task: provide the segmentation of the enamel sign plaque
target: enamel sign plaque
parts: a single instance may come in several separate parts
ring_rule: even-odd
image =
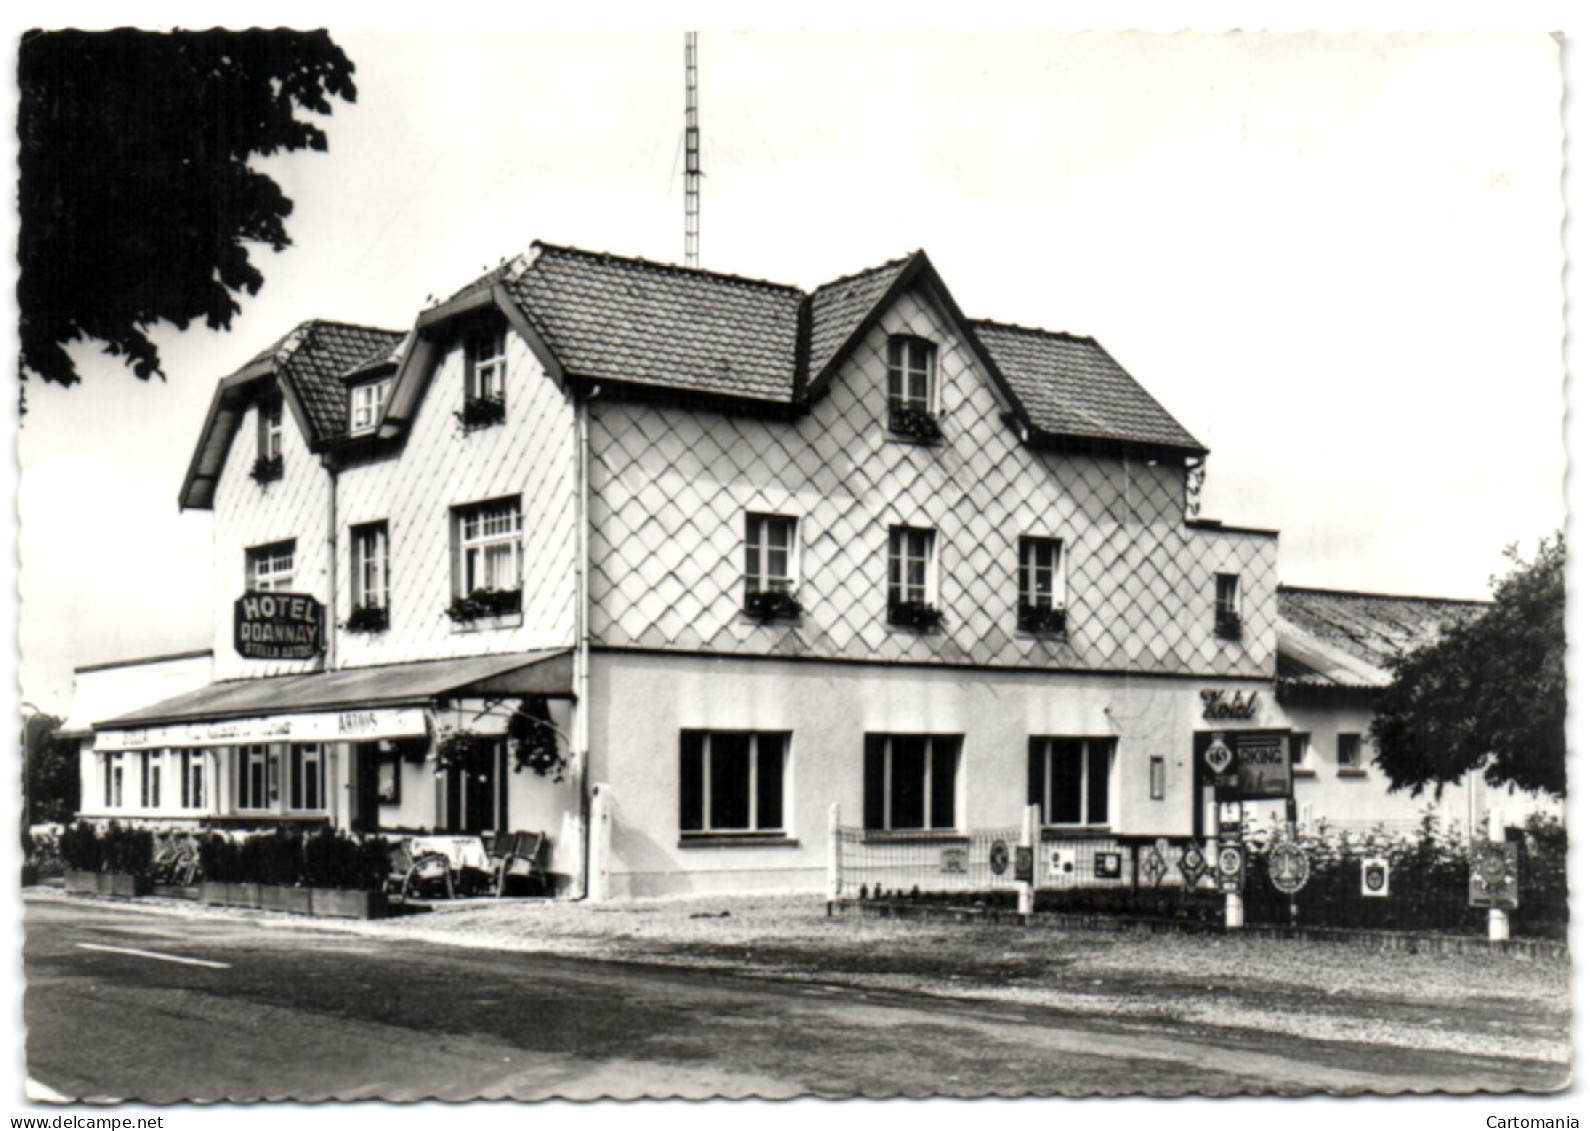
[[[1243,731],[1202,732],[1195,735],[1195,755],[1204,780],[1214,783],[1216,799],[1221,802],[1236,802],[1250,800],[1283,799],[1291,796],[1292,788],[1291,766],[1285,731]]]
[[[297,660],[310,659],[320,654],[324,646],[324,612],[321,603],[311,595],[285,592],[251,592],[234,602],[234,646],[239,656],[252,659]]]

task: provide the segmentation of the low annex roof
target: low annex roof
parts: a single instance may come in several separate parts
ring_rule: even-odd
[[[1278,586],[1279,618],[1277,680],[1282,689],[1303,687],[1373,689],[1389,685],[1393,663],[1402,653],[1436,640],[1447,626],[1476,617],[1488,607],[1487,602]]]
[[[983,365],[1023,431],[1038,440],[1076,441],[1204,455],[1207,450],[1093,339],[964,318],[923,251],[821,284],[809,294],[795,286],[537,242],[421,314],[410,334],[324,321],[306,322],[221,383],[181,495],[182,506],[207,507],[250,383],[277,376],[313,449],[347,440],[346,383],[396,363],[398,376],[381,434],[399,435],[434,367],[437,343],[454,319],[492,307],[524,334],[552,373],[650,396],[680,395],[754,409],[800,412],[823,393],[833,371],[901,289],[919,285],[928,289]]]

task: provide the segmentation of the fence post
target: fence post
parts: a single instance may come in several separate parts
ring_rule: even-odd
[[[611,842],[612,799],[610,786],[605,783],[598,783],[592,786],[589,822],[590,852],[587,898],[592,901],[603,901],[611,895],[609,861]]]
[[[1510,924],[1507,910],[1497,907],[1491,907],[1488,912],[1488,937],[1490,941],[1507,941],[1510,937]],[[1498,808],[1491,808],[1488,815],[1488,839],[1494,843],[1502,843],[1505,839],[1502,811]]]
[[[1036,848],[1040,818],[1039,805],[1028,805],[1023,811],[1019,846],[1027,850],[1027,855],[1032,867],[1031,874],[1017,883],[1018,913],[1025,918],[1033,913],[1035,877],[1037,869]]]
[[[837,801],[830,804],[828,815],[828,895],[831,913],[832,904],[840,900],[843,894],[843,865],[840,834],[841,816],[841,806]]]

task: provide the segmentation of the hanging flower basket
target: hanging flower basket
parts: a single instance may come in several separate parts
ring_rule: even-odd
[[[261,456],[256,459],[250,472],[250,477],[262,486],[281,479],[283,475],[284,467],[283,456]]]
[[[455,623],[462,624],[493,617],[517,614],[522,610],[522,589],[502,590],[477,589],[468,595],[455,598],[445,611],[447,616]]]
[[[465,434],[502,423],[505,419],[505,403],[502,397],[465,397],[461,411],[454,413],[460,428]]]
[[[561,783],[568,767],[568,761],[558,742],[559,733],[543,699],[525,700],[516,710],[507,725],[508,751],[515,773],[526,770]],[[504,741],[504,736],[481,734],[458,728],[444,728],[439,732],[434,749],[436,774],[457,771],[484,781],[494,771],[499,744]]]

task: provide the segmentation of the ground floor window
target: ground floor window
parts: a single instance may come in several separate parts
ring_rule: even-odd
[[[772,833],[786,830],[785,787],[789,734],[772,732],[726,732],[689,730],[681,732],[680,795],[680,829],[686,833]]]
[[[958,735],[874,734],[864,737],[864,826],[876,830],[952,830],[958,827],[958,801],[962,738]]]
[[[180,789],[181,807],[185,809],[201,809],[205,807],[205,756],[202,750],[183,750],[180,756]]]
[[[153,751],[145,751],[140,753],[140,808],[157,808],[160,804],[160,787],[161,755]]]
[[[318,811],[325,809],[325,765],[324,748],[319,744],[294,744],[290,751],[289,806],[294,811]]]
[[[271,800],[269,789],[273,766],[268,745],[263,744],[251,744],[237,749],[237,805],[240,810],[261,810],[270,808]]]
[[[123,769],[121,757],[117,755],[106,755],[104,763],[104,781],[103,785],[105,805],[109,808],[121,808],[123,804]]]
[[[1337,764],[1340,772],[1351,773],[1362,771],[1362,745],[1361,736],[1357,733],[1339,733],[1337,743]]]
[[[1115,738],[1033,737],[1029,744],[1029,803],[1041,805],[1043,824],[1055,826],[1108,826],[1110,790],[1116,742]]]

